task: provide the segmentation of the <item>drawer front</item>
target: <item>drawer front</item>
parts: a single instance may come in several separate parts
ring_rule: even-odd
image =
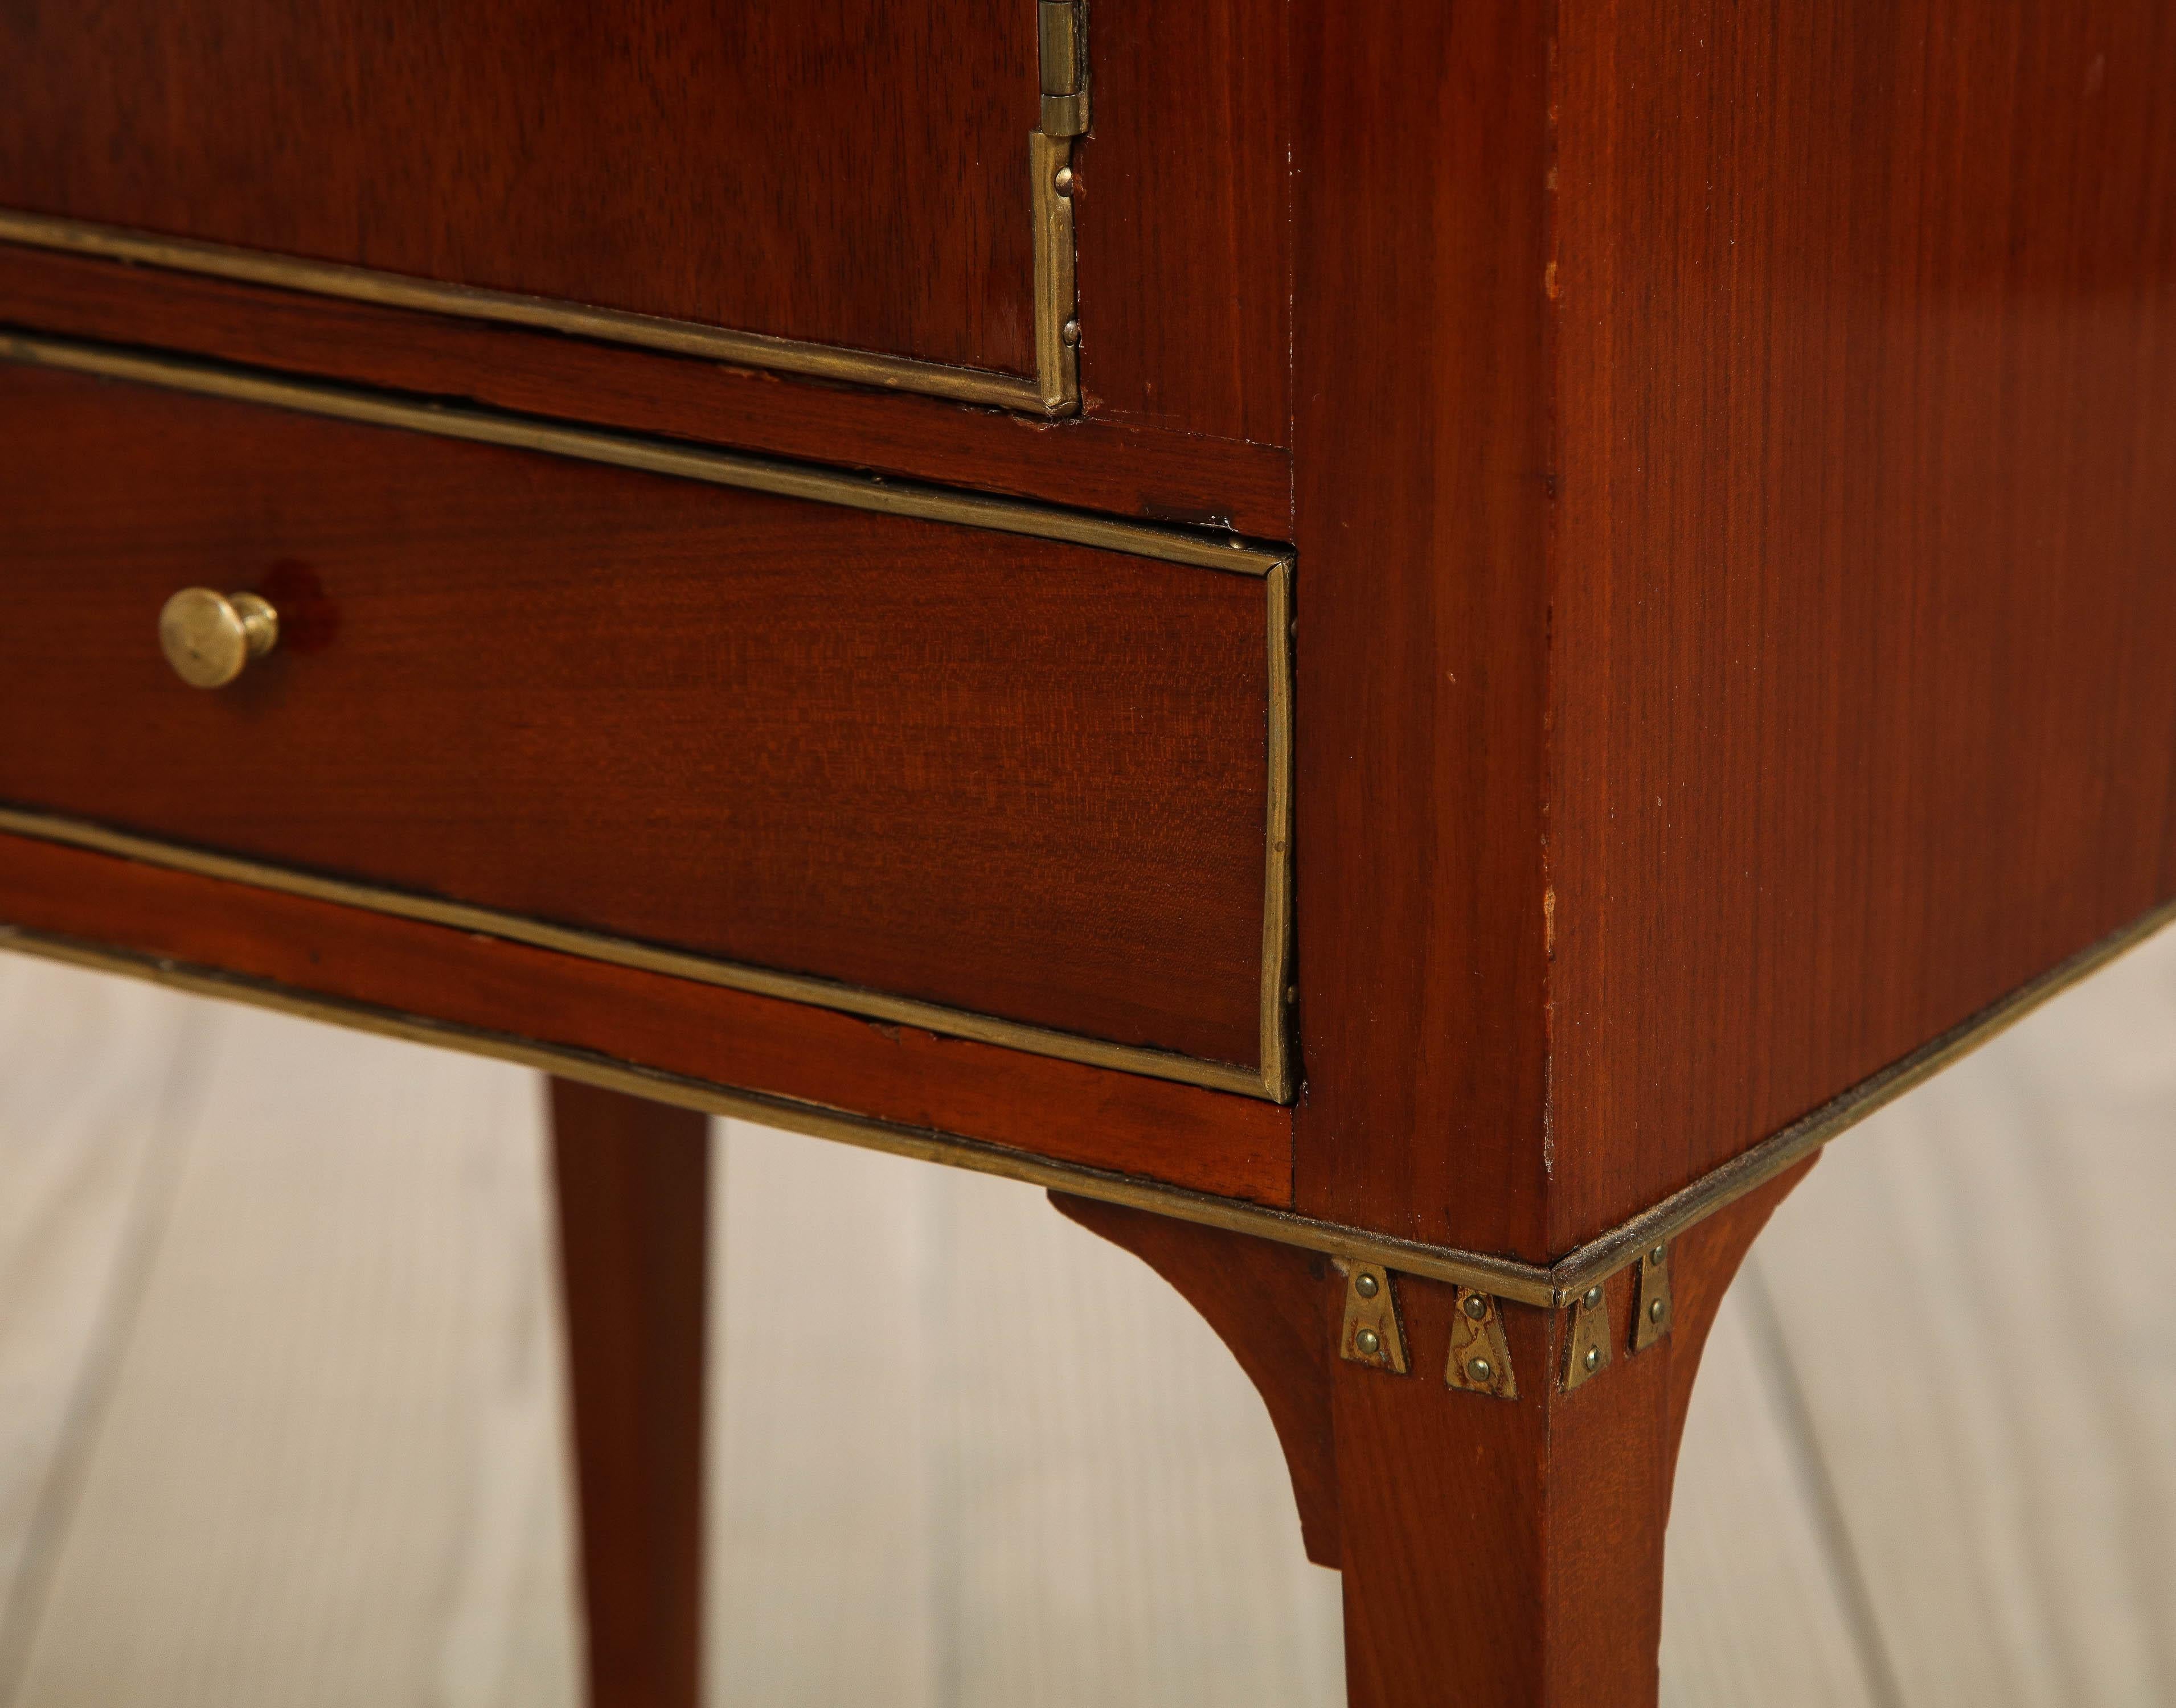
[[[0,787],[6,825],[173,863],[238,857],[245,877],[860,1012],[1236,1090],[1282,1091],[1284,567],[1200,539],[672,447],[17,339],[0,371],[0,562],[12,599],[39,616],[0,637]],[[156,620],[169,595],[188,586],[262,592],[280,613],[281,643],[223,689],[186,687],[160,656]]]
[[[1284,15],[1279,0],[1200,0],[1184,8],[1111,4],[1091,26],[1084,0],[803,0],[792,6],[721,5],[698,0],[10,0],[0,62],[0,237],[481,319],[516,322],[763,367],[1058,415],[1082,406],[1218,438],[1281,443],[1285,406]],[[1080,239],[1058,176],[1079,172]]]

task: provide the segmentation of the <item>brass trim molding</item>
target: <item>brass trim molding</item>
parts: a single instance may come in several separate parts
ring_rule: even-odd
[[[934,1131],[907,1127],[809,1103],[638,1067],[601,1055],[318,996],[258,981],[0,924],[0,949],[138,978],[194,994],[231,1000],[409,1041],[466,1050],[651,1099],[999,1177],[1321,1252],[1343,1261],[1451,1283],[1504,1299],[1553,1309],[1569,1305],[1654,1244],[1675,1237],[1799,1161],[2176,919],[2173,901],[2104,939],[1679,1192],[1545,1266],[1380,1234],[1244,1201],[1222,1197]]]
[[[1071,138],[1050,139],[1039,132],[1031,137],[1030,166],[1036,185],[1031,224],[1036,267],[1029,284],[1037,372],[1015,375],[475,286],[21,210],[0,209],[0,241],[386,307],[532,328],[810,378],[918,394],[1057,418],[1076,413],[1080,403],[1073,311],[1074,235],[1069,198],[1046,187],[1058,164],[1070,164]]]
[[[2110,934],[1661,1201],[1576,1249],[1552,1268],[1566,1298],[1636,1261],[1644,1250],[1673,1241],[1684,1231],[1774,1178],[2003,1032],[2052,999],[2176,921],[2176,900],[2171,900]]]
[[[1288,551],[1255,545],[1238,535],[1120,519],[922,484],[692,446],[666,439],[581,427],[453,404],[427,403],[355,387],[277,377],[220,363],[140,354],[95,343],[0,332],[0,360],[373,425],[528,450],[708,483],[1071,543],[1230,572],[1266,576],[1272,567],[1290,562]]]
[[[1267,799],[1260,983],[1259,1066],[1215,1062],[1145,1046],[1123,1044],[520,917],[224,855],[35,811],[0,807],[0,828],[168,867],[470,930],[570,953],[1067,1060],[1281,1102],[1292,1095],[1286,991],[1291,950],[1291,561],[1232,535],[1216,536],[582,428],[568,427],[461,406],[430,404],[310,382],[269,377],[223,366],[143,355],[73,341],[0,334],[0,360],[377,426],[513,447],[851,507],[1036,537],[1263,579],[1265,605]]]

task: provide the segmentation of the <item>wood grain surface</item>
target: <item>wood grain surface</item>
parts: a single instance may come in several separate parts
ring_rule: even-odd
[[[1139,1257],[1188,1300],[1224,1342],[1260,1396],[1276,1431],[1292,1482],[1306,1554],[1317,1564],[1335,1567],[1341,1562],[1336,1471],[1330,1405],[1332,1372],[1342,1299],[1341,1282],[1325,1255],[1238,1234],[1196,1227],[1133,1208],[1052,1191],[1049,1200],[1061,1214]]]
[[[1646,1351],[1628,1356],[1621,1332],[1635,1307],[1629,1271],[1605,1284],[1615,1359],[1576,1390],[1559,1385],[1569,1314],[1507,1304],[1500,1307],[1520,1397],[1511,1402],[1447,1389],[1440,1378],[1450,1339],[1455,1289],[1409,1277],[1396,1280],[1413,1375],[1402,1380],[1354,1362],[1334,1361],[1332,1380],[1345,1606],[1347,1699],[1352,1708],[1416,1708],[1416,1705],[1550,1705],[1550,1708],[1634,1708],[1656,1701],[1665,1538],[1678,1448],[1701,1352],[1724,1293],[1754,1237],[1808,1163],[1717,1213],[1674,1244],[1673,1331]]]
[[[1554,897],[1552,1250],[1590,1237],[2176,892],[2176,127],[2163,95],[2176,73],[2176,21],[2152,0],[2106,0],[2057,9],[1870,3],[1622,8],[1583,14],[1562,36],[1552,301],[1558,366],[1550,870]]]
[[[12,9],[1,97],[10,113],[0,204],[432,279],[1020,374],[1032,368],[1031,262],[1025,139],[1037,122],[1036,40],[1031,8],[940,3],[905,9],[834,0],[787,8],[725,8],[648,0],[602,12],[514,0],[443,10],[416,0],[272,0],[83,8],[36,0]]]
[[[1545,1260],[1544,995],[1542,776],[1547,607],[1539,558],[1545,517],[1542,240],[1547,31],[1538,12],[1500,4],[1402,9],[1395,29],[1346,6],[1306,3],[1294,8],[1296,84],[1297,711],[1299,1021],[1307,1090],[1297,1112],[1297,1192],[1303,1209],[1417,1238]]]
[[[1104,410],[1055,423],[933,399],[783,379],[780,375],[573,338],[80,258],[0,243],[0,322],[117,344],[168,348],[286,372],[338,377],[389,388],[986,490],[1150,519],[1215,524],[1270,540],[1291,536],[1290,453],[1264,445],[1118,421]],[[1100,337],[1091,343],[1090,372],[1103,355]]]
[[[552,1169],[580,1550],[589,1708],[697,1708],[701,1682],[711,1141],[707,1116],[556,1078],[549,1087]]]
[[[684,0],[645,0],[602,17],[527,0],[497,0],[446,17],[416,0],[76,7],[38,1],[10,17],[11,71],[0,70],[11,145],[0,158],[0,205],[422,277],[1012,374],[1031,372],[1034,330],[1027,137],[1040,118],[1033,0],[993,8],[955,0],[905,11],[858,0],[722,12]],[[1091,411],[1238,444],[1288,443],[1289,312],[1284,16],[1274,0],[1223,0],[1183,8],[1109,7],[1089,29],[1095,129],[1078,154],[1083,383]]]
[[[1089,413],[1259,446],[1290,446],[1292,323],[1288,8],[1280,0],[1200,0],[1183,6],[1105,3],[1094,9],[1089,28],[1096,121],[1089,140],[1076,149],[1075,223],[1079,252],[1082,382]]]
[[[1259,1061],[1267,764],[1265,594],[1260,579],[231,404],[14,369],[0,376],[0,433],[19,448],[0,470],[11,581],[34,586],[63,648],[26,631],[0,663],[14,685],[0,709],[0,798],[215,849],[1070,1031],[1245,1065]],[[190,584],[262,588],[287,610],[287,644],[231,688],[204,694],[179,685],[156,651],[156,614],[170,593]]]
[[[1134,1074],[1114,1072],[690,981],[25,838],[0,836],[0,923],[189,967],[222,969],[287,991],[574,1049],[723,1087],[784,1098],[1281,1206],[1290,1204],[1292,1112],[1281,1105]]]
[[[0,1557],[26,1563],[0,1590],[0,1698],[25,1708],[438,1702],[457,1708],[567,1708],[579,1680],[541,1086],[521,1071],[0,956]],[[1695,1394],[1670,1522],[1660,1684],[1668,1708],[1940,1708],[1960,1700],[2124,1708],[2162,1699],[2176,1654],[2176,1450],[2168,1380],[2152,1353],[2176,1250],[2157,1236],[2176,1182],[2176,933],[2152,942],[1841,1141],[1777,1213],[1721,1310]],[[724,1380],[711,1394],[714,1702],[1098,1708],[1113,1702],[1314,1708],[1339,1700],[1338,1577],[1306,1565],[1277,1438],[1251,1385],[1191,1305],[1132,1255],[1060,1223],[1033,1190],[731,1123],[720,1140],[713,1329]]]

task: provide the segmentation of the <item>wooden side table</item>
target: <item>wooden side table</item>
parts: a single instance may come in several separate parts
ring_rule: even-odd
[[[1702,1337],[1747,1244],[1827,1140],[2171,916],[2176,845],[2176,34],[2149,0],[2016,4],[1336,7],[1325,0],[757,8],[367,0],[30,3],[11,12],[0,93],[0,558],[18,616],[0,637],[0,941],[10,947],[541,1066],[554,1092],[594,1701],[689,1704],[696,1694],[704,1111],[1028,1179],[1186,1293],[1256,1381],[1286,1447],[1310,1557],[1342,1570],[1354,1704],[1651,1703],[1670,1478]]]

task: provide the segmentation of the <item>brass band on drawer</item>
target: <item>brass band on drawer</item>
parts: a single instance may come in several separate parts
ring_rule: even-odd
[[[1056,540],[1235,573],[1264,575],[1289,561],[1288,550],[1254,544],[1235,534],[1135,522],[908,481],[694,447],[674,441],[579,427],[457,404],[419,402],[394,394],[278,377],[229,365],[139,354],[85,341],[0,332],[0,360],[139,383],[343,420],[532,451],[747,490]]]
[[[506,291],[451,284],[373,269],[11,209],[0,209],[0,241],[392,308],[534,328],[772,371],[1040,415],[1066,415],[1078,406],[1078,382],[1054,385],[1042,378],[954,366]],[[1058,312],[1036,298],[1038,320]]]
[[[1287,555],[1230,535],[1213,535],[607,432],[252,373],[221,366],[143,355],[68,340],[0,334],[0,360],[372,425],[509,447],[743,489],[1065,542],[1262,579],[1265,605],[1266,803],[1259,1067],[1207,1060],[1145,1046],[1124,1044],[519,917],[182,846],[33,810],[0,807],[0,829],[242,882],[484,933],[560,951],[1063,1059],[1281,1102],[1293,1094],[1287,989],[1291,958],[1292,692],[1291,680],[1292,566]]]
[[[1639,1259],[1640,1250],[1673,1239],[1808,1157],[2075,983],[2176,921],[2174,901],[2119,929],[1676,1192],[1545,1265],[1429,1244],[1079,1163],[1060,1162],[988,1142],[674,1075],[562,1046],[454,1025],[0,924],[0,949],[137,977],[184,990],[517,1063],[661,1102],[1001,1177],[1327,1254],[1345,1263],[1363,1263],[1480,1290],[1499,1299],[1559,1309]]]

